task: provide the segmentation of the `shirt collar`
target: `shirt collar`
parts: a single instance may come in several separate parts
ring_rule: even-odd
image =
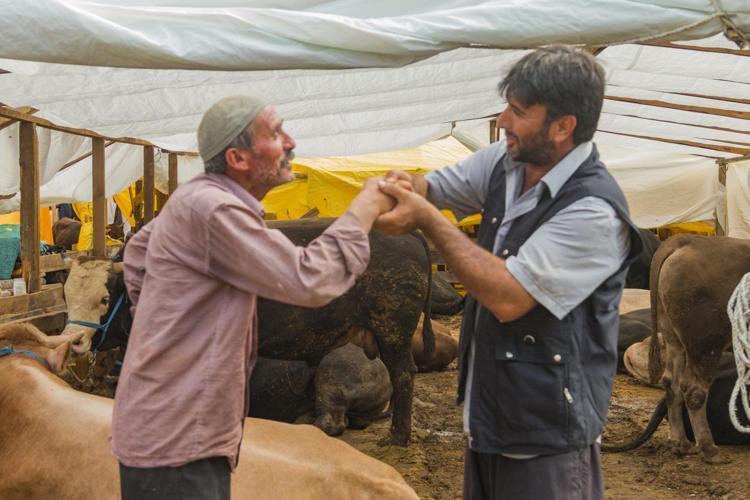
[[[593,148],[593,141],[588,141],[580,144],[573,149],[546,174],[542,177],[541,182],[545,184],[550,192],[550,196],[554,198],[564,184],[590,155]],[[510,156],[506,154],[504,169],[508,172],[523,165],[523,163],[514,161]]]
[[[265,212],[260,202],[235,181],[226,175],[225,174],[207,173],[205,175],[227,189],[249,207],[253,211],[257,213],[262,217],[265,217]]]

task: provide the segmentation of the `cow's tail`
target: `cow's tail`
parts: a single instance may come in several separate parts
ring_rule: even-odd
[[[650,287],[651,336],[651,341],[649,351],[649,377],[651,384],[657,384],[663,373],[664,369],[662,362],[660,349],[661,349],[660,343],[658,337],[658,308],[659,276],[661,271],[661,267],[674,250],[672,246],[662,245],[655,253],[651,261],[649,277]]]
[[[648,441],[665,417],[667,413],[667,407],[666,398],[662,398],[655,409],[646,427],[641,434],[631,441],[620,445],[601,445],[601,450],[605,452],[614,453],[629,451],[639,447]]]
[[[435,338],[431,323],[431,305],[432,283],[432,269],[431,252],[426,239],[420,231],[414,231],[412,234],[420,240],[425,250],[427,261],[427,290],[425,302],[423,309],[423,327],[422,331],[423,347],[423,353],[426,359],[433,359],[435,352]]]

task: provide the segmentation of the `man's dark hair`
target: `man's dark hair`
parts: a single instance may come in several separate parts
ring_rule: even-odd
[[[553,45],[536,50],[520,59],[498,85],[498,91],[507,99],[513,98],[525,107],[540,104],[546,107],[546,124],[565,115],[572,115],[576,117],[577,123],[572,139],[576,145],[592,139],[598,123],[603,101],[605,82],[605,73],[594,57],[589,54],[564,45]]]

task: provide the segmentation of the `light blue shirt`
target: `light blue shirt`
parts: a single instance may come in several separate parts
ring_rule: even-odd
[[[607,201],[594,196],[580,199],[557,213],[530,236],[519,249],[517,255],[506,259],[507,269],[532,297],[560,320],[584,300],[604,281],[619,269],[630,250],[629,228]],[[486,199],[493,170],[506,151],[505,141],[496,142],[454,165],[427,174],[430,198],[440,208],[452,209],[458,219],[480,212]],[[505,216],[497,230],[492,252],[497,254],[514,221],[536,207],[546,188],[553,198],[593,150],[593,142],[586,142],[577,146],[548,172],[534,187],[523,194],[524,166],[507,156],[503,161],[506,179]],[[468,433],[470,404],[470,393],[473,374],[474,343],[472,342],[467,360],[468,368],[464,408],[464,428]]]

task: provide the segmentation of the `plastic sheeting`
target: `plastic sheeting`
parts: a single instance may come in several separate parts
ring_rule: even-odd
[[[746,161],[731,163],[727,165],[726,183],[727,201],[727,228],[726,235],[739,238],[750,238],[750,160]]]
[[[228,0],[209,2],[198,0],[130,1],[127,5],[110,0],[38,0],[0,2],[0,33],[4,34],[0,57],[71,64],[163,69],[168,68],[231,70],[376,67],[400,66],[458,47],[478,46],[518,49],[556,43],[603,45],[650,39],[701,39],[722,31],[721,13],[728,15],[741,30],[750,31],[750,5],[744,0],[724,0],[717,2],[702,0],[573,0],[527,0],[523,2],[512,0],[349,0],[345,1],[283,0]]]

